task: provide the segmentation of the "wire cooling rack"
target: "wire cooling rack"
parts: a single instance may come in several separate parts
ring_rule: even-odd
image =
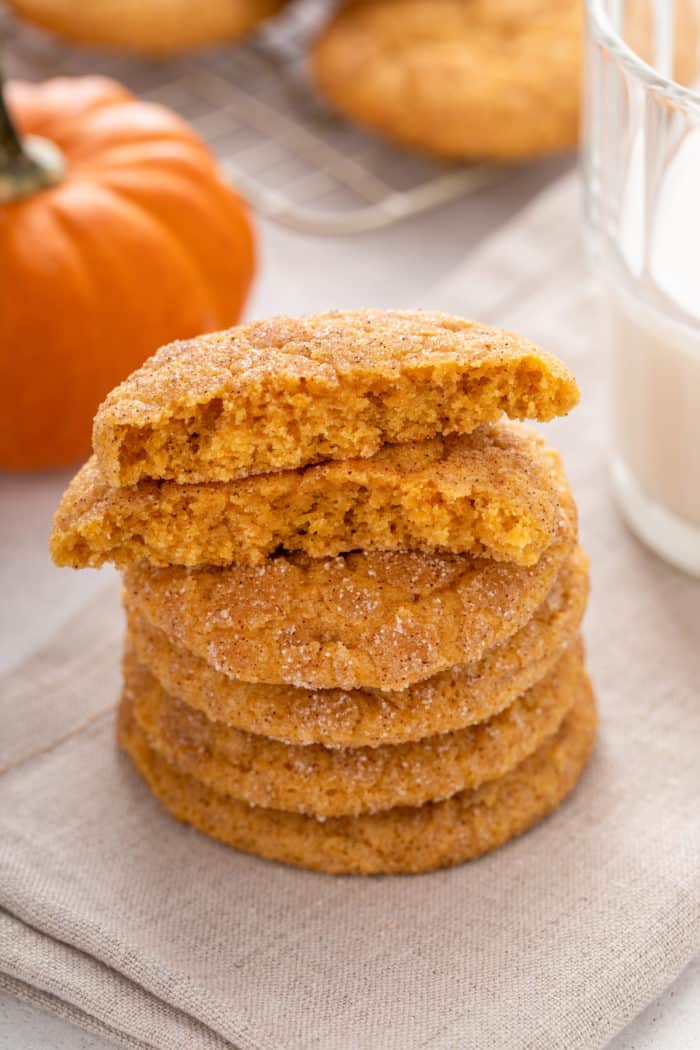
[[[306,58],[309,42],[329,12],[328,0],[296,0],[279,18],[269,21],[244,45],[219,48],[174,60],[144,60],[95,50],[75,48],[20,23],[0,11],[0,40],[4,50],[6,72],[33,80],[59,74],[103,73],[119,79],[142,97],[166,104],[184,116],[210,144],[217,155],[223,171],[255,209],[271,219],[302,232],[331,235],[359,233],[387,225],[473,191],[500,178],[499,169],[483,165],[448,167],[396,150],[336,117],[313,91],[307,75]]]

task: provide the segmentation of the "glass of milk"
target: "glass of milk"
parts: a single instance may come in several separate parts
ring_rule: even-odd
[[[586,224],[604,309],[608,358],[611,366],[612,480],[619,505],[632,530],[655,551],[680,568],[700,576],[700,92],[698,88],[700,21],[700,0],[587,0],[584,175]]]

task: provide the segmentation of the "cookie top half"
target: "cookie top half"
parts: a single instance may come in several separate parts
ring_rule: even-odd
[[[465,434],[504,415],[545,421],[568,412],[578,401],[579,391],[573,376],[561,362],[518,335],[440,313],[367,310],[262,320],[164,347],[106,397],[95,418],[93,443],[101,474],[112,485],[128,485],[147,478],[192,482],[235,479],[257,474],[297,468],[322,461],[374,455],[383,444],[424,440],[439,435]]]

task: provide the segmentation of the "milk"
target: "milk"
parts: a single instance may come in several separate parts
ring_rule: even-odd
[[[619,502],[631,526],[649,545],[677,566],[700,575],[700,129],[685,133],[665,171],[657,196],[642,198],[642,157],[636,165],[633,151],[621,227],[621,258],[610,263],[603,280],[610,356],[613,435],[613,479]]]

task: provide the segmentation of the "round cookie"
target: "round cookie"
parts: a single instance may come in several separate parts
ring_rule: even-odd
[[[324,460],[371,456],[386,443],[405,443],[453,433],[469,433],[481,423],[494,422],[504,415],[545,421],[568,412],[578,402],[578,387],[567,367],[520,336],[444,314],[415,311],[358,310],[259,321],[163,347],[109,394],[96,413],[93,432],[94,449],[103,478],[113,485],[130,485],[144,478],[172,479],[181,482],[220,481],[307,466]]]
[[[509,162],[570,149],[579,139],[583,45],[583,0],[346,0],[321,34],[313,49],[312,71],[319,89],[339,111],[362,125],[408,147],[447,158],[488,159]],[[697,74],[698,12],[692,0],[677,0],[674,75],[682,83],[692,83]],[[648,61],[653,61],[652,34],[653,4],[624,4],[626,40]]]
[[[578,139],[582,45],[582,0],[351,0],[343,5],[314,45],[312,69],[318,87],[336,108],[357,122],[401,144],[449,158],[488,158],[511,161],[572,148]]]
[[[583,675],[575,705],[558,730],[537,751],[503,777],[474,790],[463,791],[446,800],[417,807],[399,807],[372,814],[321,820],[305,815],[252,806],[217,793],[173,767],[151,749],[127,702],[120,706],[118,739],[160,802],[174,817],[240,850],[301,867],[337,874],[417,873],[466,861],[497,847],[521,833],[548,814],[573,789],[591,753],[595,737],[596,713],[594,696],[588,679]]]
[[[583,671],[581,642],[570,646],[550,675],[494,718],[459,731],[405,744],[354,749],[330,749],[321,745],[293,746],[244,732],[213,722],[178,698],[168,695],[153,676],[137,662],[128,644],[124,659],[124,697],[152,749],[176,768],[219,793],[258,806],[326,817],[367,813],[404,805],[413,806],[448,797],[504,775],[533,752],[556,731],[573,704]]]
[[[452,732],[494,716],[551,671],[580,628],[588,595],[588,563],[582,548],[577,548],[563,567],[548,596],[529,621],[502,645],[490,650],[476,663],[449,669],[398,692],[363,690],[307,690],[285,685],[251,684],[225,676],[186,650],[172,645],[164,633],[133,611],[128,613],[129,638],[139,661],[149,669],[167,691],[212,719],[242,730],[294,744],[318,743],[338,747],[361,747],[401,743],[440,733]]]
[[[55,563],[75,567],[97,567],[109,560],[122,567],[145,560],[154,565],[196,565],[260,564],[276,550],[301,551],[316,559],[358,549],[448,550],[528,565],[534,564],[551,539],[558,515],[557,492],[551,481],[551,461],[540,436],[522,425],[502,423],[478,427],[472,434],[383,447],[371,458],[340,461],[234,481],[182,485],[172,481],[144,481],[128,487],[115,487],[104,481],[93,456],[73,479],[55,515],[50,547]]]
[[[82,44],[107,47],[140,54],[166,56],[244,36],[262,20],[276,13],[287,0],[203,0],[194,7],[191,0],[95,0],[89,3],[78,0],[9,0],[9,4],[18,15],[66,39]]]
[[[260,567],[198,568],[135,566],[125,572],[127,603],[164,631],[174,643],[184,647],[227,675],[252,682],[287,683],[301,687],[354,689],[361,686],[395,691],[455,665],[480,659],[488,649],[506,640],[524,625],[544,600],[576,540],[576,510],[557,455],[550,451],[561,508],[554,539],[535,566],[521,567],[463,555],[415,552],[354,552],[331,559],[312,559],[302,554],[270,559]]]

